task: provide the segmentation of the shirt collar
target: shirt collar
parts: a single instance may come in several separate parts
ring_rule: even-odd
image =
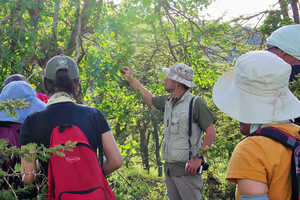
[[[183,98],[188,92],[188,90],[186,90],[183,94],[177,97],[173,97],[175,98],[171,97],[170,101],[174,104],[175,104],[181,100],[182,98],[183,100]]]
[[[46,105],[48,106],[56,103],[69,102],[73,102],[72,98],[68,93],[64,92],[56,92],[58,93],[54,93],[49,99],[47,104]]]

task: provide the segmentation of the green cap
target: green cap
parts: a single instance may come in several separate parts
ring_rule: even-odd
[[[53,80],[55,80],[56,76],[56,72],[61,69],[67,69],[69,75],[71,79],[75,79],[79,78],[79,72],[78,67],[75,61],[70,57],[63,55],[58,55],[56,56],[55,56],[48,61],[45,68],[44,73],[45,78]]]

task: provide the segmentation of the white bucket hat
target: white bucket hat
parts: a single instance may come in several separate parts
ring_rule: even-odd
[[[185,64],[181,63],[175,63],[170,69],[168,68],[163,68],[163,71],[167,76],[169,78],[172,80],[176,81],[185,85],[190,88],[193,87],[195,87],[195,85],[193,82],[193,76],[194,72],[192,68]]]
[[[253,51],[240,56],[237,60],[234,70],[223,74],[215,84],[213,90],[213,101],[218,108],[231,117],[241,122],[262,124],[272,123],[296,118],[300,116],[300,102],[291,92],[288,87],[291,70],[291,66],[274,54],[266,51]]]
[[[267,39],[267,44],[270,45],[277,47],[283,51],[299,60],[300,60],[300,24],[297,24],[293,25],[287,25],[280,28],[274,31]]]

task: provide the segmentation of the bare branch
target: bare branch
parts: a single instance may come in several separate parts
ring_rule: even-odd
[[[67,55],[71,55],[75,48],[76,51],[76,42],[78,37],[80,37],[80,35],[85,27],[89,17],[91,13],[87,11],[90,7],[90,0],[85,0],[84,3],[82,11],[80,13],[80,3],[78,3],[78,7],[76,11],[76,17],[77,15],[76,21],[76,25],[73,27],[70,40],[68,44],[66,52],[67,52]],[[75,55],[78,56],[78,55],[79,54]]]
[[[267,14],[269,11],[267,10],[263,10],[265,11],[262,11],[256,14],[249,16],[245,17],[241,16],[237,18],[232,19],[230,22],[235,22],[244,21],[248,21],[258,16]]]

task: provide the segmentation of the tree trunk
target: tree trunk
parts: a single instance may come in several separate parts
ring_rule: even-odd
[[[149,171],[147,172],[149,173],[150,168],[149,161],[148,148],[148,144],[146,134],[146,129],[147,125],[143,124],[140,120],[137,122],[137,126],[140,134],[140,147],[142,162],[143,165],[145,170]]]
[[[299,12],[299,8],[298,7],[299,1],[297,0],[292,0],[291,5],[293,14],[293,18],[295,23],[300,24]]]
[[[156,162],[158,169],[158,176],[161,177],[162,175],[162,164],[160,154],[160,149],[159,138],[158,127],[158,123],[156,123],[155,119],[152,119],[153,129],[154,127],[153,133],[153,137],[155,144],[155,148]]]
[[[288,12],[288,4],[286,0],[279,0],[280,7],[281,9],[281,13],[283,17],[283,19],[285,19],[289,17]]]

